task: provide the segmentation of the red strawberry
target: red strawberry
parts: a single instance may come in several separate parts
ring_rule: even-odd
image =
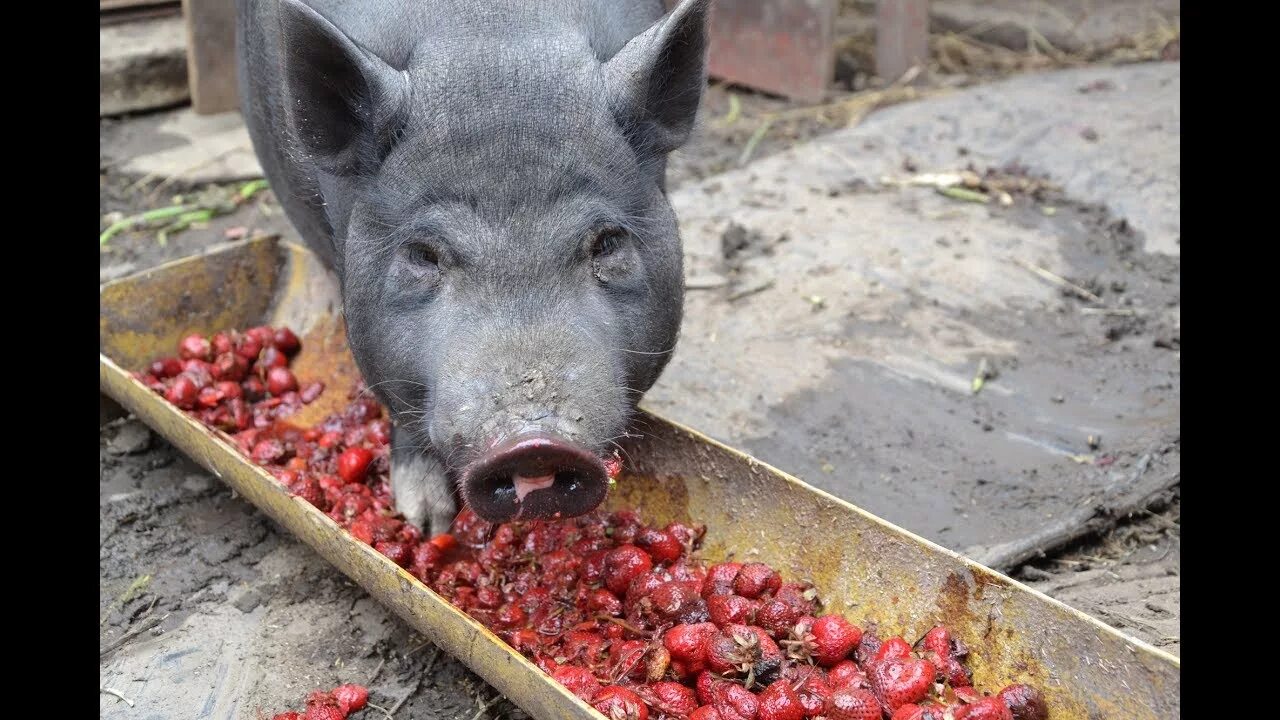
[[[636,544],[647,552],[655,562],[666,564],[672,563],[679,559],[682,549],[680,542],[672,535],[665,531],[654,529],[645,529],[638,534]]]
[[[606,586],[617,595],[624,595],[632,580],[651,569],[652,565],[652,560],[649,555],[636,546],[627,544],[620,546],[609,552],[605,559],[604,577]]]
[[[288,328],[281,327],[275,330],[273,337],[273,343],[275,347],[285,354],[291,355],[299,350],[301,345],[300,341],[294,333]]]
[[[787,680],[776,680],[758,695],[758,720],[802,720],[805,716],[805,710],[798,695]]]
[[[700,622],[708,619],[706,603],[697,592],[696,583],[671,581],[663,584],[653,590],[646,599],[648,606],[661,620],[681,622]]]
[[[212,344],[203,336],[198,334],[194,334],[186,337],[181,340],[178,347],[178,353],[180,358],[185,359],[199,359],[207,362],[212,359]]]
[[[908,703],[917,703],[928,695],[933,686],[934,668],[928,661],[904,659],[886,659],[870,667],[869,677],[872,690],[883,706],[891,712]]]
[[[949,682],[952,686],[963,687],[971,685],[971,675],[960,661],[963,656],[962,647],[953,640],[948,629],[943,626],[935,626],[917,643],[917,647],[922,646],[925,651],[924,656],[932,662],[937,670],[938,680]]]
[[[698,623],[677,625],[667,630],[663,637],[663,645],[670,652],[672,659],[685,664],[691,672],[699,672],[706,660],[707,645],[710,638],[719,632],[713,623]],[[709,701],[703,700],[704,704]]]
[[[854,662],[850,660],[844,660],[832,667],[828,673],[828,682],[832,688],[851,687],[870,689],[870,684],[868,678],[861,668]]]
[[[715,700],[714,705],[723,720],[757,720],[759,709],[759,702],[756,696],[742,686],[735,683],[724,683],[714,688]]]
[[[304,720],[345,720],[347,714],[335,705],[316,704],[307,706],[304,716]]]
[[[1047,706],[1041,693],[1036,689],[1030,686],[1022,684],[1014,684],[1006,687],[999,692],[998,696],[1009,708],[1015,720],[1046,720],[1048,716]]]
[[[363,447],[352,447],[340,454],[337,463],[337,470],[339,475],[347,483],[359,482],[363,480],[374,457],[373,452]]]
[[[182,409],[192,409],[196,404],[200,388],[190,375],[184,372],[178,375],[169,386],[165,394],[166,400]]]
[[[648,708],[640,698],[632,691],[619,686],[608,686],[597,692],[592,703],[593,707],[611,720],[648,720]]]
[[[272,720],[304,720],[303,716],[297,712],[293,711],[288,711],[277,714],[272,717]]]
[[[601,687],[599,682],[592,673],[584,668],[566,665],[562,665],[552,670],[551,677],[583,700],[589,702],[596,696]]]
[[[705,670],[698,674],[695,685],[696,692],[700,703],[707,705],[711,705],[714,701],[720,686],[728,682],[718,678],[710,672]]]
[[[744,597],[754,599],[767,592],[771,593],[777,591],[781,585],[781,578],[777,571],[764,563],[751,562],[743,565],[733,582],[733,591]]]
[[[808,665],[807,674],[800,682],[797,690],[800,702],[805,711],[805,716],[810,718],[826,714],[832,695],[832,687],[819,669]]]
[[[955,720],[1014,720],[1014,716],[1003,700],[998,697],[988,697],[972,704],[964,705],[954,713]]]
[[[817,663],[825,667],[830,667],[844,659],[860,642],[863,631],[840,615],[824,615],[815,620],[810,631],[815,639],[815,649],[814,656]]]
[[[597,588],[589,594],[587,604],[587,608],[593,611],[602,612],[607,615],[615,617],[622,615],[623,611],[623,604],[614,594],[603,588]]]
[[[734,594],[733,584],[742,567],[740,563],[729,562],[711,566],[704,581],[703,590],[704,597],[722,594]]]
[[[869,665],[873,665],[881,663],[887,660],[892,660],[896,659],[901,660],[912,658],[912,651],[910,646],[901,637],[894,637],[883,642],[870,661]]]
[[[362,709],[367,703],[369,692],[365,687],[354,684],[344,684],[333,689],[332,695],[338,702],[339,706],[344,712],[348,713]]]
[[[291,391],[296,391],[298,388],[298,383],[296,378],[288,368],[284,367],[274,367],[269,370],[266,377],[267,389],[274,396],[278,396]]]
[[[409,567],[413,560],[412,549],[408,544],[400,542],[379,542],[374,545],[375,550],[384,555],[401,567]]]
[[[766,681],[770,680],[780,667],[782,655],[777,645],[762,628],[743,625],[730,625],[708,640],[706,653],[707,667],[713,671],[722,674],[744,676],[750,680],[758,679]]]
[[[961,703],[968,704],[980,701],[984,696],[971,686],[963,686],[961,687],[955,687],[951,688],[952,693]]]
[[[765,629],[776,639],[781,639],[785,638],[798,619],[805,614],[801,609],[788,604],[780,600],[774,599],[763,603],[755,614],[755,624]]]
[[[663,681],[649,685],[649,690],[654,697],[654,702],[650,702],[654,709],[666,714],[681,717],[687,717],[694,713],[699,705],[696,693],[691,689],[677,682]]]
[[[711,705],[703,705],[699,707],[688,716],[688,720],[723,720],[717,709]]]
[[[925,708],[919,705],[913,703],[909,703],[898,708],[893,714],[891,720],[927,720]]]
[[[725,594],[721,595],[712,595],[706,599],[707,610],[711,621],[718,626],[722,627],[732,624],[745,624],[751,622],[759,605],[758,601],[751,600],[735,594]]]
[[[853,660],[860,666],[865,667],[870,665],[874,656],[878,651],[882,644],[874,630],[874,625],[865,630],[862,639],[855,651]]]
[[[880,720],[882,713],[881,706],[874,694],[864,689],[849,687],[842,687],[832,692],[830,707],[827,716],[830,720]]]
[[[152,363],[149,369],[150,373],[157,378],[165,379],[173,377],[182,372],[182,363],[177,357],[165,357]]]

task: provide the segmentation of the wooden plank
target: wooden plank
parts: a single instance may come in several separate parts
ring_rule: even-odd
[[[834,30],[836,14],[836,0],[721,0],[713,4],[709,20],[710,43],[707,72],[711,77],[800,101],[815,102],[824,98],[834,73]],[[667,9],[673,8],[677,0],[666,0]]]
[[[214,114],[234,110],[238,107],[235,44],[235,20],[236,12],[234,0],[181,0],[186,21],[188,40],[188,74],[194,112],[198,114]]]
[[[928,17],[928,0],[878,0],[876,30],[876,73],[881,79],[891,82],[900,78],[915,65],[923,68],[928,59],[929,22]]]
[[[105,12],[142,7],[169,6],[176,8],[180,6],[179,0],[100,0],[100,12]]]

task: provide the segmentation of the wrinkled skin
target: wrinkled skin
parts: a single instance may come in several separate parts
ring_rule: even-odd
[[[626,430],[632,409],[659,376],[676,344],[683,302],[680,240],[664,186],[666,156],[688,138],[705,81],[707,0],[685,0],[666,17],[658,0],[439,1],[237,0],[242,106],[258,157],[291,222],[340,279],[350,346],[365,379],[393,416],[392,484],[397,505],[410,521],[433,532],[444,530],[458,509],[454,490],[482,516],[505,520],[534,482],[540,513],[584,514],[597,504],[596,494],[542,475],[511,487],[491,492],[493,448],[534,433],[553,439],[597,486],[603,475],[575,452],[603,455]]]

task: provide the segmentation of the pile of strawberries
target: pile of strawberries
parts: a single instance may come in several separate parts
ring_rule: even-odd
[[[344,720],[352,713],[365,707],[368,701],[368,690],[363,686],[352,684],[346,684],[337,687],[330,691],[314,691],[306,697],[304,712],[287,711],[274,715],[272,720]]]
[[[697,555],[706,528],[677,522],[660,528],[645,524],[635,512],[594,513],[574,519],[491,524],[464,510],[449,533],[427,538],[395,515],[388,480],[389,423],[379,405],[357,389],[345,410],[306,430],[281,419],[320,394],[321,385],[310,396],[276,372],[299,346],[288,329],[257,328],[244,332],[183,339],[179,357],[158,361],[139,379],[208,424],[230,432],[241,450],[300,496],[493,631],[571,691],[613,720],[882,720],[1044,720],[1048,715],[1041,693],[1027,685],[1010,685],[993,696],[977,691],[965,663],[967,648],[940,625],[913,644],[898,636],[882,639],[839,615],[824,614],[816,589],[804,582],[785,582],[776,570],[760,562],[706,564]],[[211,362],[220,374],[235,359],[225,359],[227,352],[245,361],[239,396],[218,389],[226,380],[195,377]],[[209,386],[223,395],[217,402],[199,400]],[[263,391],[245,392],[255,378],[263,382]],[[195,403],[189,400],[188,382],[197,386]]]

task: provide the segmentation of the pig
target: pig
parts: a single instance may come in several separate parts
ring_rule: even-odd
[[[350,349],[372,393],[387,407],[392,421],[391,480],[393,499],[408,521],[431,533],[446,531],[462,502],[487,521],[578,516],[597,508],[609,489],[605,459],[628,432],[637,404],[662,373],[676,345],[683,308],[682,249],[665,179],[668,154],[687,142],[706,82],[708,0],[683,0],[668,14],[659,0],[237,0],[237,56],[242,110],[258,159],[292,226],[338,277]]]

